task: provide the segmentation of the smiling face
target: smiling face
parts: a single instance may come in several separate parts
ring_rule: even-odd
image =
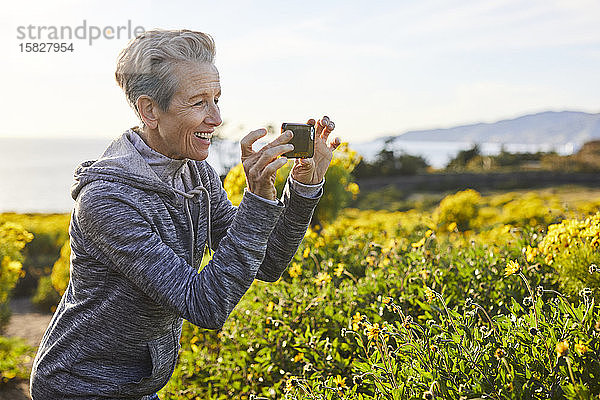
[[[174,66],[174,72],[178,78],[178,86],[167,111],[162,111],[159,107],[154,107],[156,124],[153,128],[146,126],[145,138],[149,146],[162,154],[174,159],[180,159],[187,158],[195,160],[204,160],[208,156],[211,136],[214,129],[222,123],[217,103],[221,93],[218,71],[214,65],[209,63],[181,63]]]

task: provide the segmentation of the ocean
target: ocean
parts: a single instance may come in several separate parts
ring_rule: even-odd
[[[75,202],[70,195],[70,188],[73,182],[73,175],[76,168],[82,161],[99,158],[113,138],[94,139],[48,138],[0,138],[0,212],[33,213],[37,212],[52,213],[70,213]],[[425,157],[429,164],[437,168],[442,167],[461,150],[470,148],[473,144],[464,142],[430,142],[402,141],[396,140],[393,146],[394,150]],[[239,144],[235,142],[224,141],[212,143],[208,162],[220,173],[225,172],[226,168],[239,162]],[[368,160],[373,160],[382,145],[370,142],[354,144],[350,143],[350,147],[356,150]],[[504,147],[509,151],[547,151],[553,149],[548,146],[509,144]],[[485,144],[480,145],[483,154],[497,154],[501,149],[501,145],[493,143]],[[572,149],[562,148],[557,150],[563,154],[569,153]]]

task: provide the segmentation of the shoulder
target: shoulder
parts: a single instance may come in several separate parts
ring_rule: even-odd
[[[147,197],[143,190],[135,188],[121,182],[117,182],[104,180],[95,180],[85,185],[81,190],[75,202],[74,210],[77,216],[93,218],[98,217],[106,218],[109,217],[116,217],[116,214],[133,211],[140,212],[140,207],[143,203],[142,198],[143,196]]]

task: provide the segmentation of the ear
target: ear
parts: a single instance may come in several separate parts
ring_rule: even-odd
[[[144,123],[148,128],[153,129],[157,129],[158,122],[156,110],[157,110],[157,106],[153,100],[149,96],[145,95],[141,95],[136,102],[136,106],[141,117]]]

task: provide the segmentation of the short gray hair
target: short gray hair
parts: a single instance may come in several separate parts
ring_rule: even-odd
[[[179,84],[174,68],[176,64],[194,62],[214,64],[215,46],[213,38],[208,34],[196,31],[186,30],[157,30],[147,31],[133,39],[129,43],[119,54],[115,75],[115,79],[124,92],[130,105],[136,113],[143,127],[144,124],[136,105],[138,98],[142,95],[146,95],[155,101],[161,110],[167,111]]]

